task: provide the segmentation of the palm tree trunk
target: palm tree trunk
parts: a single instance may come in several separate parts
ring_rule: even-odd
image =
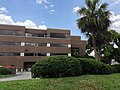
[[[92,37],[92,42],[95,55],[95,59],[99,61],[100,61],[100,58],[99,51],[97,51],[96,42],[95,34],[94,33],[90,36]]]

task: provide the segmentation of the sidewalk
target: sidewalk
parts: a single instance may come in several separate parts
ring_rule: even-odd
[[[0,81],[7,81],[16,80],[20,80],[31,79],[31,72],[19,72],[15,75],[17,76],[5,78],[0,79]]]

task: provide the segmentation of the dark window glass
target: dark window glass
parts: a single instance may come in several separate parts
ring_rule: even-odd
[[[67,38],[67,34],[57,33],[50,33],[50,37],[55,38]]]
[[[47,46],[47,43],[38,43],[38,46]]]
[[[59,44],[51,43],[50,46],[53,47],[67,47],[67,45],[65,44]]]
[[[34,56],[34,53],[24,53],[24,56]]]
[[[18,36],[22,36],[22,31],[20,30],[0,30],[0,35],[9,35]]]
[[[58,55],[69,55],[66,53],[51,53],[51,56]]]
[[[47,43],[25,43],[26,46],[47,46]]]
[[[38,56],[46,56],[46,54],[44,53],[37,53]]]
[[[20,56],[20,53],[0,53],[0,56]]]
[[[21,45],[21,43],[19,42],[0,42],[0,45]]]
[[[44,53],[25,53],[24,56],[46,56],[46,54]]]
[[[45,34],[32,33],[26,33],[26,36],[31,37],[45,37]]]

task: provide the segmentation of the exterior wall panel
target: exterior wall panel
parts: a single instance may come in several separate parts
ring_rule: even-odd
[[[4,56],[0,56],[0,65],[4,66],[7,65],[15,65],[17,67],[24,68],[24,62],[35,62],[40,59],[46,57],[44,56],[24,56],[25,53],[45,53],[46,55],[55,54],[66,54],[70,56],[71,52],[71,48],[79,48],[80,50],[80,54],[85,54],[85,46],[87,42],[85,41],[81,41],[81,38],[78,36],[71,36],[70,34],[70,30],[58,29],[49,28],[46,30],[35,29],[27,28],[26,30],[26,28],[22,26],[8,25],[0,25],[0,30],[18,30],[22,31],[22,36],[3,35],[0,35],[0,42],[17,42],[22,44],[16,45],[0,45],[0,53],[20,53],[20,55],[21,55],[22,52],[22,56]],[[51,32],[52,33],[55,33],[63,35],[64,34],[67,36],[64,38],[54,38],[50,37]],[[43,37],[38,37],[26,36],[27,32],[28,33],[32,35],[33,34],[38,34],[46,35]],[[56,46],[50,46],[51,42],[53,44],[64,44],[67,46],[65,47],[57,47],[60,45]],[[35,43],[35,45],[27,46],[25,46],[25,43]],[[43,46],[37,46],[37,43],[45,43],[45,45]]]

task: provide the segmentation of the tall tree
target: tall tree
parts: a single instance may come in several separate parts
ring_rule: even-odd
[[[97,50],[96,42],[97,44],[96,39],[96,38],[98,34],[102,34],[106,32],[107,31],[110,24],[110,20],[109,19],[110,13],[107,9],[108,4],[105,3],[101,4],[100,5],[99,0],[86,0],[85,5],[86,3],[86,6],[81,8],[81,9],[78,10],[77,14],[81,16],[78,20],[77,18],[77,25],[80,30],[81,28],[81,32],[85,33],[87,35],[92,38],[93,50],[94,48],[95,56],[96,60],[100,60],[100,53],[98,48]]]
[[[101,35],[102,34],[97,35],[96,40],[97,44],[96,42],[97,49],[99,49],[101,58],[101,61],[108,64],[111,64],[112,59],[114,59],[116,61],[120,62],[120,34],[118,33],[114,30],[110,30],[105,33]],[[86,46],[87,52],[88,54],[92,52],[93,50],[92,40],[91,36],[88,40],[87,48]]]

